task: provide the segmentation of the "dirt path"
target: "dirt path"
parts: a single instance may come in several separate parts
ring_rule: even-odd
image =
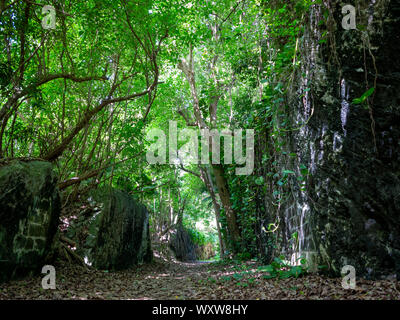
[[[147,299],[247,299],[253,300],[266,299],[400,299],[397,281],[374,281],[358,280],[356,290],[346,290],[341,287],[341,279],[330,279],[315,275],[309,275],[295,279],[276,280],[263,278],[264,274],[258,271],[254,263],[233,264],[227,265],[212,263],[166,263],[158,261],[150,265],[144,265],[136,269],[117,272],[110,272],[90,270],[81,267],[65,266],[56,265],[56,290],[45,290],[41,288],[42,275],[23,280],[15,281],[0,285],[0,299],[136,299],[140,300]]]

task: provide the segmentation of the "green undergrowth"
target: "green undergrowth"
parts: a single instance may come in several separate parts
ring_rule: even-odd
[[[307,274],[306,259],[302,257],[298,259],[298,265],[290,265],[283,255],[276,257],[269,265],[259,265],[254,259],[250,261],[243,261],[232,259],[225,259],[217,261],[211,264],[210,265],[209,273],[212,273],[213,267],[230,266],[231,272],[224,274],[220,274],[200,281],[206,283],[234,283],[238,286],[245,287],[251,286],[261,279],[267,280],[272,279],[278,280],[292,278],[298,278]]]

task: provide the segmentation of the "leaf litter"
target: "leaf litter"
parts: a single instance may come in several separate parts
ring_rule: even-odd
[[[399,282],[395,280],[382,280],[376,281],[361,279],[357,279],[355,289],[343,289],[341,284],[342,278],[330,278],[316,274],[307,274],[298,278],[278,279],[265,279],[265,273],[257,269],[257,265],[253,262],[242,263],[239,267],[236,263],[196,263],[166,262],[156,258],[153,263],[122,271],[95,270],[68,264],[56,264],[56,290],[44,290],[41,285],[43,274],[32,277],[0,284],[0,299],[65,300],[86,300],[90,299],[123,300],[145,300],[149,299],[166,300],[184,299],[197,300],[205,299],[210,300],[323,300],[400,300]]]

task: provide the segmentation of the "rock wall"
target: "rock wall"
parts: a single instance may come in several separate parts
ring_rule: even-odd
[[[332,0],[323,2],[328,4],[330,13],[327,20],[322,6],[313,6],[299,44],[301,67],[295,75],[294,90],[289,94],[291,130],[282,140],[285,144],[284,151],[298,155],[289,161],[285,155],[276,160],[295,172],[297,177],[308,171],[303,189],[294,176],[289,182],[290,199],[278,209],[280,246],[278,250],[292,257],[293,262],[301,255],[307,256],[310,266],[327,265],[331,274],[339,275],[343,265],[354,265],[358,277],[375,278],[396,273],[400,279],[400,86],[400,3],[396,0],[358,1],[356,13],[358,30],[344,30],[342,26],[342,6],[348,3]],[[357,104],[351,102],[374,86],[376,91],[363,103]],[[271,207],[269,194],[265,201],[270,214],[277,212],[276,207]],[[295,242],[290,236],[297,233],[299,239]],[[328,31],[324,41],[323,31]]]
[[[50,163],[41,161],[26,161],[12,160],[0,164],[0,282],[14,278],[28,275],[40,271],[43,266],[49,262],[54,236],[57,232],[60,210],[60,198],[57,186],[57,180]]]
[[[107,188],[93,191],[90,197],[90,206],[78,215],[78,220],[72,223],[67,232],[68,237],[77,242],[77,254],[81,255],[87,263],[98,269],[113,270],[120,270],[125,269],[143,262],[150,262],[152,258],[149,229],[149,216],[146,207],[136,202],[131,195],[123,191]]]

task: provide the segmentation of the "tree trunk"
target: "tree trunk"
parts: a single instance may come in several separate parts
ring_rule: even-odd
[[[226,247],[222,237],[220,221],[220,206],[217,200],[210,174],[208,168],[203,168],[199,166],[201,174],[201,177],[207,188],[210,194],[212,201],[215,214],[217,228],[219,241],[220,249],[220,257],[224,257]]]
[[[196,124],[199,129],[212,129],[216,127],[216,118],[218,103],[220,95],[213,96],[209,108],[211,121],[210,126],[208,126],[203,116],[199,105],[199,101],[195,79],[193,52],[192,46],[190,46],[188,60],[183,59],[182,58],[178,64],[178,68],[184,73],[189,84],[193,101],[193,108]],[[230,201],[230,195],[227,182],[224,176],[223,167],[219,164],[212,164],[213,171],[216,178],[216,183],[222,204],[225,210],[227,219],[228,235],[233,242],[233,250],[236,251],[241,240],[240,233],[236,220],[236,216]],[[216,55],[213,59],[212,68],[213,72],[218,57]],[[210,146],[212,151],[212,140],[210,136]],[[214,72],[214,82],[217,83]]]
[[[228,231],[230,239],[234,242],[234,249],[236,250],[239,243],[241,239],[240,232],[237,223],[236,219],[236,215],[232,207],[230,199],[230,195],[227,182],[224,176],[224,172],[223,167],[219,164],[213,164],[212,166],[214,174],[216,178],[216,183],[222,204],[225,210],[226,217],[227,221]]]

